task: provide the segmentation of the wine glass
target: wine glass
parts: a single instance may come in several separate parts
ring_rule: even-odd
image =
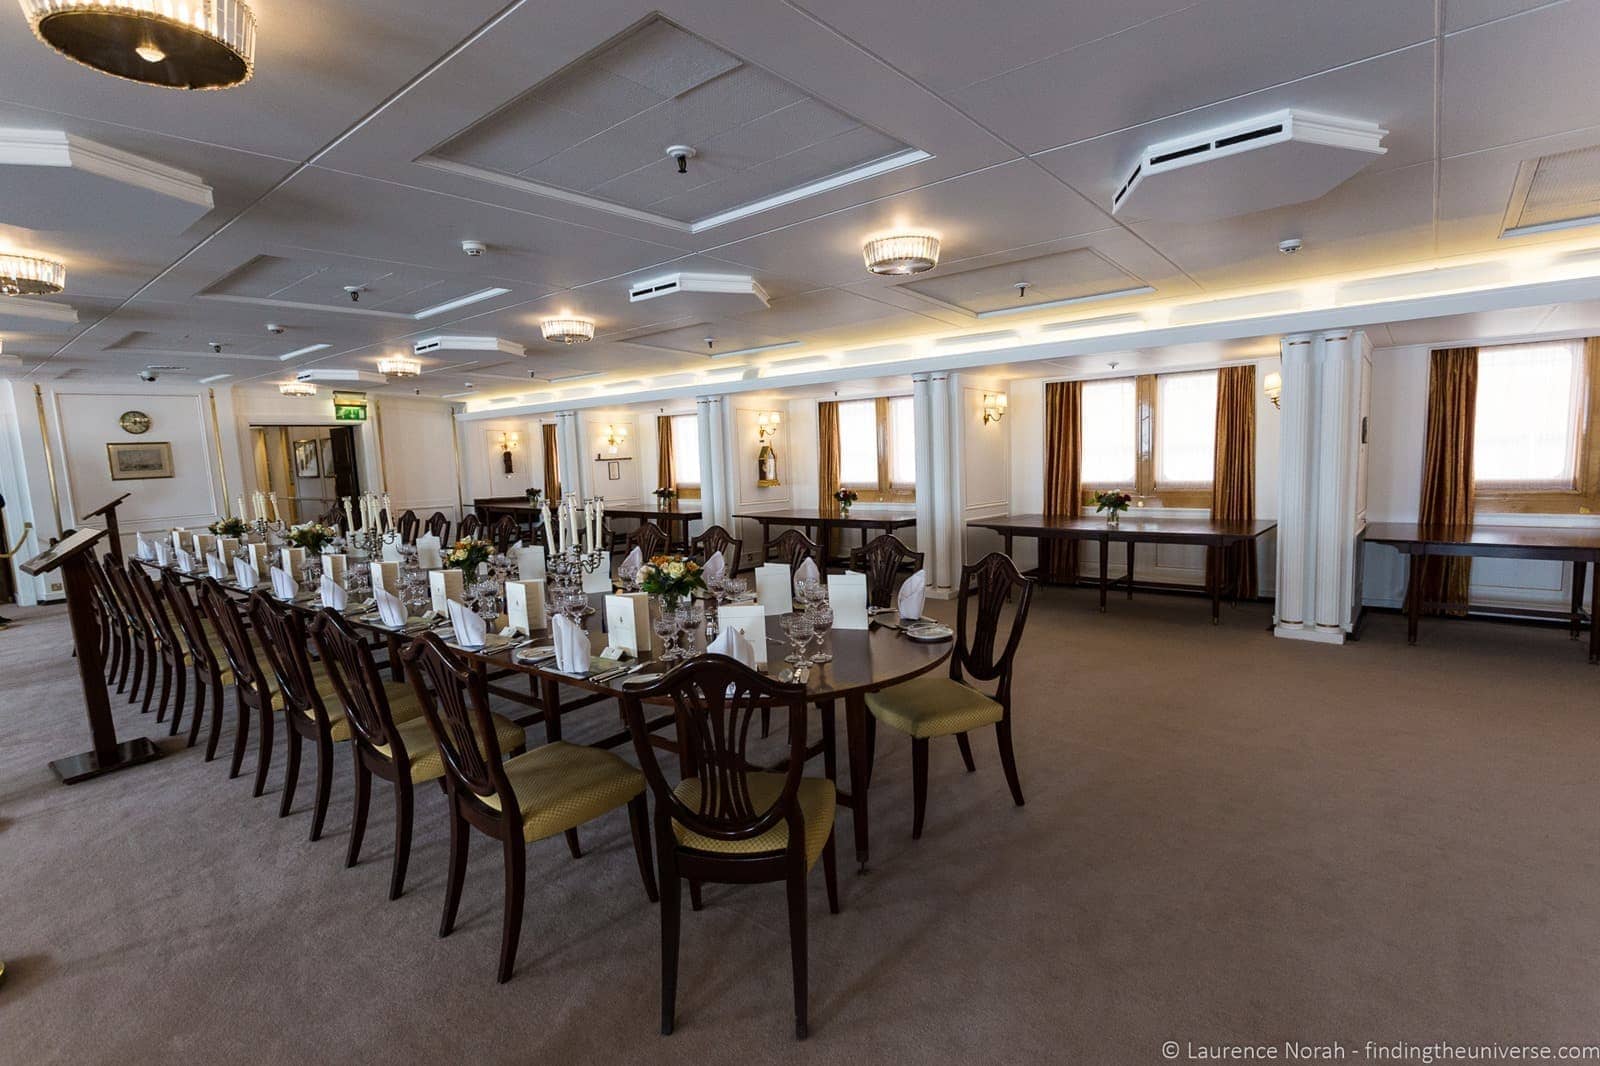
[[[749,587],[748,580],[743,578],[733,577],[725,580],[725,590],[727,598],[732,601],[742,600],[746,596]]]
[[[834,656],[827,649],[825,642],[834,622],[834,612],[827,598],[816,600],[808,606],[805,613],[812,625],[819,649],[811,656],[811,662],[820,663],[832,662]]]
[[[663,649],[659,657],[661,662],[673,662],[681,657],[675,646],[675,640],[677,625],[675,615],[664,611],[658,611],[652,619],[652,628]]]
[[[785,657],[784,662],[800,665],[806,663],[805,651],[814,632],[811,621],[805,614],[797,612],[782,616],[781,627],[789,640],[793,651]]]
[[[703,609],[697,605],[687,604],[680,604],[674,615],[676,630],[676,638],[681,658],[687,659],[694,656],[692,635],[696,628],[703,624],[704,618]]]

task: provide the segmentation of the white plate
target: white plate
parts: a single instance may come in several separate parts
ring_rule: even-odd
[[[620,687],[625,688],[645,687],[656,683],[662,675],[657,673],[631,675],[620,680]]]
[[[902,630],[907,639],[924,643],[937,643],[953,639],[954,631],[951,627],[936,623],[923,623],[906,626]]]

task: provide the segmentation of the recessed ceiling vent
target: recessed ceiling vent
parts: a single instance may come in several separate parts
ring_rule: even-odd
[[[522,344],[496,337],[473,335],[436,335],[420,339],[413,344],[414,354],[420,356],[449,351],[492,352],[523,357],[527,352]]]
[[[1113,214],[1186,222],[1225,218],[1320,199],[1387,151],[1380,143],[1389,131],[1369,122],[1285,110],[1148,146],[1126,173],[1111,201]]]
[[[1600,224],[1600,146],[1592,146],[1525,161],[1520,165],[1502,228],[1501,237],[1511,237]]]
[[[630,289],[630,303],[687,293],[754,297],[764,307],[769,305],[768,295],[763,287],[750,275],[717,274],[680,272],[654,278],[634,284]]]
[[[296,380],[302,382],[337,384],[360,384],[383,385],[388,383],[388,379],[385,375],[371,371],[352,369],[322,368],[308,368],[296,372]]]

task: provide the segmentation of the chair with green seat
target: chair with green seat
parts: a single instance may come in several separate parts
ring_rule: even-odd
[[[188,657],[196,685],[195,714],[190,727],[187,746],[192,747],[197,743],[208,695],[211,721],[204,760],[211,761],[214,757],[220,737],[223,689],[232,682],[232,675],[219,634],[205,622],[199,608],[182,582],[169,576],[164,583],[164,591],[168,604],[188,651]]]
[[[830,912],[839,912],[834,842],[835,786],[829,779],[802,777],[806,757],[807,703],[804,686],[780,683],[724,655],[705,655],[676,668],[652,686],[626,691],[621,699],[638,760],[655,796],[655,834],[662,894],[662,1033],[674,1030],[680,917],[680,878],[690,881],[692,901],[699,910],[697,886],[704,881],[743,884],[783,881],[787,889],[796,1037],[807,1036],[807,874],[821,857]],[[768,707],[789,712],[789,749],[785,773],[761,772],[748,761],[746,747],[757,712]],[[645,719],[642,701],[663,698],[672,701],[683,779],[675,786],[665,779]]]
[[[955,735],[968,772],[975,770],[968,735],[972,729],[994,725],[1003,770],[1016,806],[1024,804],[1014,758],[1011,723],[1011,694],[1015,655],[1026,623],[1034,582],[1021,574],[1008,556],[993,552],[977,563],[962,567],[955,640],[948,676],[927,675],[866,695],[865,702],[874,720],[908,735],[912,742],[913,772],[913,839],[920,839],[925,817],[930,738]],[[1004,646],[996,651],[1006,604],[1014,603]],[[995,683],[994,695],[986,695],[970,682]],[[969,611],[976,599],[976,614],[969,637]]]
[[[126,564],[129,585],[151,637],[156,657],[150,664],[152,678],[157,662],[161,668],[160,691],[156,722],[164,721],[170,704],[172,711],[169,735],[176,736],[180,728],[187,687],[187,647],[180,638],[167,609],[165,597],[161,595],[145,567],[136,561],[131,560]]]
[[[512,974],[519,941],[525,892],[526,844],[561,834],[622,807],[627,807],[637,863],[648,899],[654,903],[659,897],[650,865],[644,776],[608,750],[557,741],[502,759],[508,745],[488,708],[489,696],[484,674],[459,660],[434,633],[424,633],[404,650],[407,670],[444,769],[444,782],[450,809],[450,848],[446,895],[439,936],[452,933],[464,882],[471,827],[503,843],[505,896],[497,981],[504,984]]]

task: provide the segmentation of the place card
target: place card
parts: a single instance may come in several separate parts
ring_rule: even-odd
[[[417,558],[417,565],[423,570],[433,570],[442,568],[444,564],[443,560],[441,539],[436,535],[432,534],[423,534],[416,539]]]
[[[522,545],[517,553],[518,576],[524,580],[532,580],[546,578],[545,548],[531,545]]]
[[[231,561],[239,548],[239,542],[236,538],[223,536],[218,538],[216,550],[222,557],[225,564],[231,565]]]
[[[258,574],[266,574],[271,565],[270,550],[266,543],[252,542],[245,545],[248,561]]]
[[[505,596],[510,627],[526,635],[547,628],[545,621],[545,583],[544,579],[528,580],[513,580],[505,582]]]
[[[380,588],[392,595],[397,594],[399,575],[399,567],[397,562],[387,561],[370,562],[371,583],[374,589]]]
[[[464,594],[464,576],[461,570],[456,568],[430,570],[429,579],[431,595],[431,604],[433,611],[441,615],[448,614],[448,601],[453,600],[462,602]]]
[[[736,629],[741,630],[754,649],[756,667],[761,667],[767,663],[767,640],[766,608],[760,604],[748,605],[724,605],[717,611],[718,623],[721,630]],[[781,566],[781,570],[788,571],[788,566]]]
[[[196,533],[193,538],[194,542],[194,555],[203,556],[212,552],[215,548],[218,537],[209,533]]]
[[[344,585],[348,563],[348,558],[346,554],[329,552],[321,555],[324,574],[332,579],[337,584]]]
[[[651,647],[651,630],[649,614],[649,596],[644,593],[608,594],[604,599],[606,630],[610,646],[623,648],[637,656]]]
[[[786,564],[778,563],[761,565],[755,568],[756,592],[758,601],[768,615],[780,615],[789,613],[793,610],[792,591],[792,569]]]
[[[829,602],[833,612],[833,628],[844,630],[868,630],[868,624],[866,574],[857,572],[847,572],[843,574],[828,575],[827,581]]]
[[[282,566],[291,576],[299,574],[304,567],[306,562],[307,553],[305,549],[300,547],[283,547],[281,551]]]

